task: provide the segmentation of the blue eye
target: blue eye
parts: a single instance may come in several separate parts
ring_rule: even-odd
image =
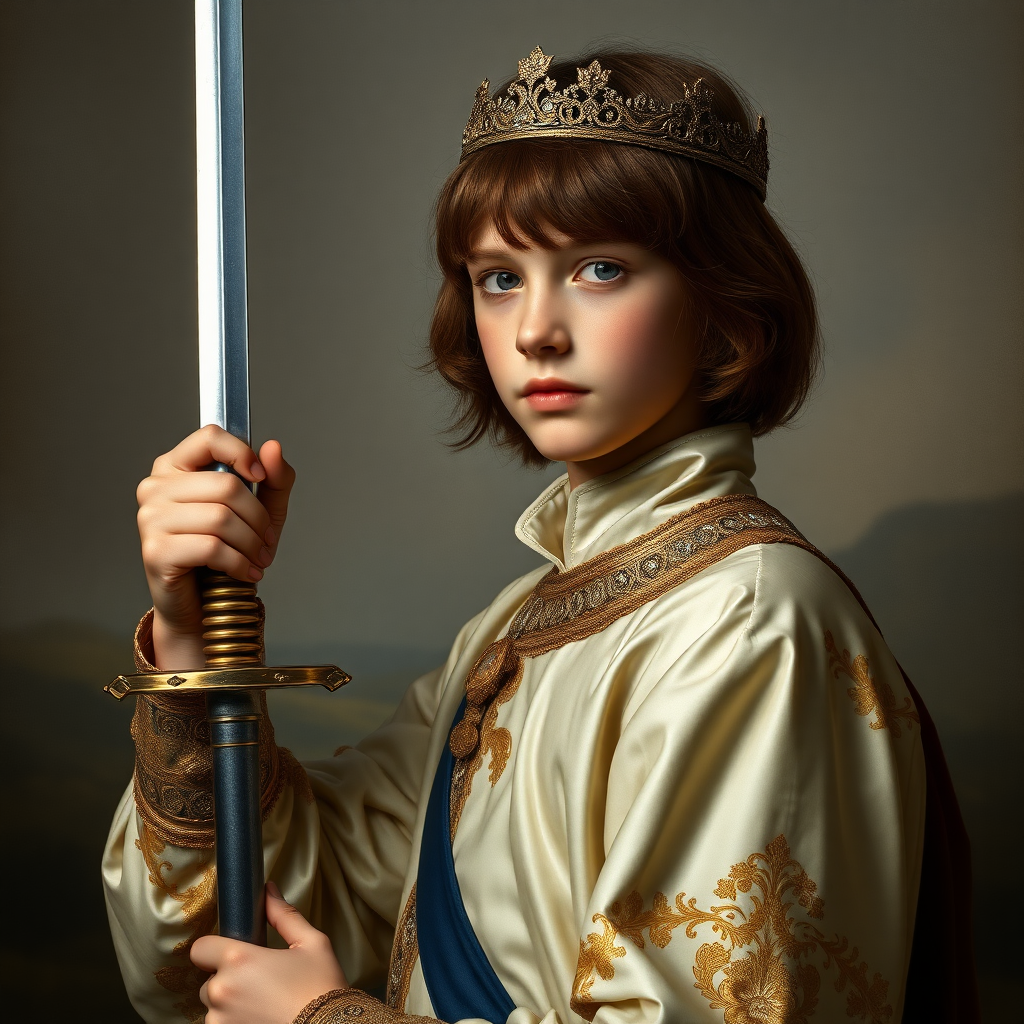
[[[482,282],[484,290],[491,293],[501,293],[513,290],[522,284],[522,279],[517,275],[510,272],[494,272],[485,276]]]
[[[614,263],[605,261],[599,261],[585,265],[581,273],[581,278],[587,281],[606,282],[614,280],[623,273],[622,267]]]

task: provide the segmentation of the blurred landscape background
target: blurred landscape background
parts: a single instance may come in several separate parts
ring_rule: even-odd
[[[769,202],[806,257],[819,290],[826,343],[825,376],[796,425],[758,444],[758,488],[854,579],[937,722],[973,841],[978,959],[987,1022],[1024,1021],[1024,989],[1014,959],[989,938],[1019,920],[1024,899],[1006,879],[1009,856],[1019,846],[1023,676],[1018,650],[1024,606],[1024,413],[1022,409],[1022,6],[1016,3],[664,0],[520,3],[512,10],[455,0],[433,3],[245,0],[251,363],[255,434],[280,439],[300,475],[279,560],[259,589],[268,607],[268,657],[274,662],[337,661],[357,678],[337,695],[308,689],[272,698],[278,740],[304,759],[326,756],[382,723],[410,680],[442,659],[459,626],[536,559],[511,534],[517,515],[555,473],[515,468],[485,448],[453,457],[442,444],[448,397],[418,371],[436,282],[429,253],[430,202],[457,157],[461,131],[479,79],[501,80],[536,43],[559,55],[615,39],[693,53],[721,66],[745,86],[768,121],[773,165]],[[0,851],[12,907],[0,948],[4,1003],[20,1020],[51,1006],[78,1021],[137,1022],[122,989],[104,913],[98,864],[110,816],[131,775],[130,708],[100,693],[103,683],[131,666],[131,630],[148,603],[136,546],[134,489],[155,458],[196,426],[192,3],[140,4],[131,0],[0,0],[0,305],[3,456],[0,757],[8,794]]]

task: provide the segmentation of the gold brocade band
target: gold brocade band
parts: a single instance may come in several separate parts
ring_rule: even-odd
[[[291,1024],[345,1024],[357,1018],[361,1024],[438,1024],[437,1019],[405,1014],[393,1009],[359,989],[335,989],[318,997],[305,1006]]]
[[[134,794],[138,812],[161,842],[181,847],[210,850],[214,845],[212,782],[212,753],[204,694],[178,693],[171,695],[139,694],[131,727],[136,750]],[[273,727],[267,712],[265,693],[260,695],[260,769],[262,814],[265,819],[278,799],[287,775],[293,774],[291,761],[283,765],[282,753],[275,745]],[[151,662],[153,610],[141,619],[135,634],[135,660],[138,673],[158,671]],[[261,642],[263,610],[260,604]]]
[[[418,937],[416,923],[416,884],[412,888],[396,929],[387,981],[385,999],[386,1005],[393,1010],[404,1011],[410,987],[412,974],[418,955]]]

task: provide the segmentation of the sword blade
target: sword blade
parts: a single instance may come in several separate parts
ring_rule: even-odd
[[[250,443],[248,371],[244,169],[244,145],[241,0],[195,0],[196,85],[198,314],[200,385],[200,425],[215,424]]]

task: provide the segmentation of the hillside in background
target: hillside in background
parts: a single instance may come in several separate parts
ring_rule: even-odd
[[[40,991],[77,1022],[139,1022],[124,996],[107,929],[98,869],[109,820],[131,773],[130,708],[101,693],[102,684],[131,665],[130,643],[79,623],[55,623],[3,634],[0,673],[8,707],[0,723],[0,757],[9,786],[8,809],[2,823],[3,875],[8,881],[9,919],[20,923],[3,938],[5,1005],[18,1017],[37,1016]],[[938,724],[974,846],[977,932],[989,932],[988,907],[999,905],[1000,921],[1019,919],[1024,900],[1004,879],[1006,854],[1022,841],[1017,795],[1022,769],[1022,671],[1015,644],[1024,612],[1023,495],[984,502],[906,507],[881,519],[856,545],[833,555],[863,592],[891,646],[927,702]],[[279,741],[304,758],[328,756],[338,745],[354,742],[385,719],[410,681],[443,658],[444,651],[325,644],[302,650],[280,646],[267,652],[276,663],[336,661],[357,678],[336,695],[309,689],[276,696],[271,701]],[[979,956],[987,1021],[1016,1020],[1024,990],[1011,960],[987,955]]]

